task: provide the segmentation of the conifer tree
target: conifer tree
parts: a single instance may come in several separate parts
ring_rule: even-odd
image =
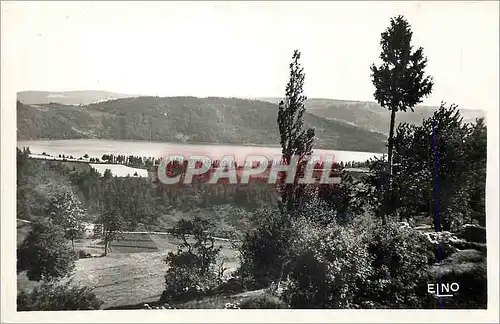
[[[423,54],[423,47],[413,50],[411,43],[413,33],[410,25],[402,15],[391,18],[389,27],[381,35],[380,43],[382,50],[380,57],[382,64],[378,67],[373,64],[371,68],[372,74],[372,81],[376,89],[373,96],[381,106],[391,111],[390,125],[388,143],[388,154],[385,195],[382,213],[383,220],[385,224],[387,215],[389,195],[391,188],[394,127],[395,125],[396,112],[401,111],[413,110],[416,105],[422,102],[422,98],[431,94],[433,87],[432,77],[424,75],[427,64],[427,59]]]

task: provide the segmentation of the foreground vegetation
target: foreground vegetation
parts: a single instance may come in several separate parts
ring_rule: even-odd
[[[432,78],[425,75],[426,59],[421,48],[415,50],[410,46],[412,33],[404,17],[395,17],[382,37],[382,66],[372,68],[376,99],[391,112],[388,159],[373,159],[368,165],[370,172],[361,178],[352,177],[340,166],[335,166],[342,177],[341,184],[314,186],[298,182],[304,170],[299,170],[292,183],[279,182],[275,188],[260,184],[229,187],[207,186],[202,183],[176,187],[153,186],[144,179],[114,177],[107,171],[102,177],[94,172],[78,172],[51,161],[34,165],[26,151],[18,151],[18,218],[33,220],[18,248],[18,272],[42,283],[39,290],[19,294],[18,299],[23,309],[61,309],[48,296],[65,299],[65,309],[94,309],[100,307],[104,295],[107,307],[120,307],[138,293],[147,305],[129,304],[128,308],[292,308],[349,309],[392,308],[396,309],[437,308],[486,308],[487,292],[485,208],[486,130],[483,119],[471,124],[464,122],[456,106],[444,104],[420,125],[395,124],[398,112],[410,110],[432,91]],[[285,98],[278,104],[277,119],[279,138],[285,163],[296,155],[304,162],[313,151],[318,133],[305,123],[304,71],[300,63],[301,52],[294,51]],[[123,231],[153,227],[174,211],[184,209],[190,216],[177,218],[167,230],[175,241],[164,242],[162,252],[113,254],[113,243],[130,240],[143,249],[162,246],[161,237],[124,236]],[[75,243],[82,235],[82,220],[87,220],[103,225],[98,239],[103,251],[102,257],[92,258],[75,250]],[[458,283],[461,289],[450,299],[445,300],[428,293],[427,286],[440,281]],[[96,279],[93,283],[83,280],[76,288],[63,285],[69,278],[75,278]],[[434,231],[423,231],[421,225],[433,225]],[[219,235],[228,239],[225,246],[215,237]],[[87,258],[76,261],[76,255]]]

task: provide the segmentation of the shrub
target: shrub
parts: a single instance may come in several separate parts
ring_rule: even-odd
[[[208,295],[219,285],[219,279],[214,271],[203,274],[197,269],[186,265],[181,265],[169,268],[165,276],[165,280],[166,286],[160,299],[160,303],[164,303],[174,301],[185,301]]]
[[[460,250],[468,250],[473,249],[485,254],[487,253],[487,244],[481,243],[472,242],[468,242],[463,240],[459,240],[451,243],[454,247]]]
[[[239,308],[244,309],[282,309],[289,308],[287,304],[282,300],[279,297],[268,294],[261,295],[248,298],[239,303]]]
[[[288,252],[290,244],[294,236],[289,218],[278,210],[259,210],[257,218],[259,221],[255,228],[246,233],[243,239],[241,250],[241,256],[242,262],[240,267],[240,271],[247,280],[247,285],[251,284],[251,289],[258,289],[268,286],[271,282],[279,280],[286,271],[285,266],[288,260]]]
[[[429,241],[417,231],[401,227],[396,224],[390,223],[386,225],[376,225],[369,231],[369,235],[365,237],[372,263],[373,272],[368,279],[359,296],[359,304],[364,307],[387,308],[419,308],[423,300],[428,297],[426,291],[427,275],[426,270],[431,258],[429,254]]]
[[[460,237],[469,242],[484,243],[486,243],[486,228],[480,226],[467,224],[462,227],[462,228],[459,235]]]
[[[348,308],[355,307],[354,303],[359,290],[371,273],[370,260],[367,250],[367,244],[363,240],[364,232],[352,227],[343,227],[332,224],[325,227],[319,226],[309,221],[301,220],[294,224],[297,231],[296,239],[292,245],[292,268],[287,280],[284,284],[283,298],[294,308]]]
[[[91,310],[100,309],[103,303],[97,297],[93,291],[87,287],[81,287],[69,281],[65,283],[50,283],[45,280],[42,284],[36,287],[30,292],[22,291],[18,293],[17,300],[17,311],[47,311],[70,310]]]
[[[168,267],[165,277],[166,287],[160,299],[160,303],[165,303],[171,301],[176,301],[187,300],[209,294],[218,286],[222,283],[223,269],[221,264],[218,264],[218,257],[221,247],[216,247],[211,233],[214,228],[214,224],[207,220],[196,217],[191,221],[181,220],[172,230],[175,237],[181,240],[177,253],[169,252],[165,260]],[[194,240],[193,244],[188,242],[188,235],[193,235],[189,240]]]
[[[226,294],[224,295],[236,294],[244,291],[244,287],[243,287],[241,282],[242,282],[240,277],[236,276],[237,277],[232,277],[225,279],[226,278],[223,279],[221,284],[217,287],[216,291],[217,293]]]
[[[439,262],[451,256],[460,250],[452,243],[447,242],[445,243],[439,243],[439,245],[434,246],[433,249],[435,251],[436,257],[436,261]]]
[[[458,251],[445,260],[444,261],[444,262],[455,263],[455,264],[460,263],[474,263],[486,261],[486,259],[485,254],[473,249],[469,249],[469,250]]]

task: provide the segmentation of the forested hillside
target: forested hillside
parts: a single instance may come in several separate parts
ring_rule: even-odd
[[[389,117],[390,111],[382,107],[376,102],[348,100],[325,99],[317,98],[310,98],[305,101],[305,105],[308,112],[317,116],[346,123],[351,124],[364,129],[384,133],[388,133],[390,121]],[[417,125],[421,124],[423,120],[433,116],[438,107],[428,106],[416,106],[413,111],[400,112],[397,117],[396,123],[407,123]],[[459,109],[461,115],[466,123],[475,123],[476,118],[485,118],[485,112],[479,109]],[[261,100],[273,103],[277,103],[282,99],[278,98],[262,98]]]
[[[211,98],[177,97],[162,98],[154,97],[139,97],[113,100],[84,106],[72,106],[53,103],[49,104],[29,105],[17,102],[17,115],[18,139],[23,140],[47,138],[56,139],[89,138],[135,140],[151,140],[192,143],[259,144],[279,144],[276,122],[278,107],[274,104],[262,101],[231,98]],[[305,127],[315,128],[317,138],[316,148],[377,152],[383,152],[385,135],[341,122],[322,118],[307,112],[304,116]]]

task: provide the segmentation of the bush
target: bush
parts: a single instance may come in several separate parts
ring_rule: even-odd
[[[396,224],[390,223],[386,225],[376,225],[365,238],[372,261],[371,265],[373,272],[368,279],[359,296],[359,303],[362,307],[379,308],[419,308],[424,300],[428,297],[426,292],[427,274],[426,270],[432,258],[429,253],[429,242],[424,235],[414,230],[400,227]]]
[[[469,242],[484,243],[486,243],[486,229],[487,228],[476,225],[465,224],[460,232],[459,237],[460,237]]]
[[[287,304],[282,300],[279,297],[268,294],[264,294],[259,296],[251,297],[244,300],[239,304],[239,308],[244,309],[282,309],[289,308]]]
[[[185,301],[208,295],[217,287],[219,283],[216,275],[210,273],[202,274],[196,269],[189,266],[176,266],[168,269],[165,278],[166,285],[164,290],[160,299],[160,303]]]
[[[218,293],[226,295],[230,295],[240,293],[244,291],[245,290],[243,286],[242,287],[242,282],[240,277],[236,276],[237,277],[231,277],[227,279],[223,279],[221,284],[217,287],[215,291]]]
[[[246,280],[247,288],[254,289],[258,289],[266,287],[274,281],[278,281],[287,270],[284,268],[288,260],[288,254],[290,243],[293,240],[294,236],[289,218],[278,210],[270,210],[259,211],[257,218],[259,221],[255,228],[246,233],[242,243],[241,252],[242,263],[239,270]]]
[[[343,227],[333,224],[323,227],[307,221],[299,221],[293,225],[298,233],[291,247],[292,263],[291,271],[284,285],[283,297],[294,308],[347,308],[356,307],[354,303],[357,295],[364,283],[371,274],[370,259],[367,250],[367,243],[363,241],[364,231],[358,230],[354,227]]]
[[[481,243],[472,242],[468,242],[463,240],[459,240],[451,243],[454,247],[460,250],[468,250],[473,249],[485,254],[487,253],[487,244]]]
[[[160,303],[164,303],[172,301],[182,301],[207,295],[213,292],[215,288],[222,283],[223,269],[221,264],[218,264],[218,257],[221,247],[216,247],[211,233],[215,225],[207,220],[196,217],[191,221],[181,220],[172,230],[175,237],[181,240],[177,253],[169,252],[165,260],[168,267],[165,277],[166,287],[160,299]],[[189,235],[193,236],[190,240],[194,240],[193,244],[188,242]]]
[[[439,246],[437,245],[433,247],[434,252],[435,250],[436,256],[436,261],[439,262],[451,256],[459,251],[459,249],[452,243],[447,243],[449,242],[445,243],[440,243]]]
[[[93,291],[87,287],[80,287],[69,281],[65,283],[51,283],[44,281],[41,285],[36,287],[30,292],[22,291],[18,293],[17,300],[17,311],[47,311],[70,310],[93,310],[100,309],[103,303],[98,299]]]
[[[455,264],[462,263],[469,263],[486,262],[486,258],[485,254],[473,249],[469,249],[469,250],[458,251],[445,260],[444,261],[444,262],[455,263]]]

